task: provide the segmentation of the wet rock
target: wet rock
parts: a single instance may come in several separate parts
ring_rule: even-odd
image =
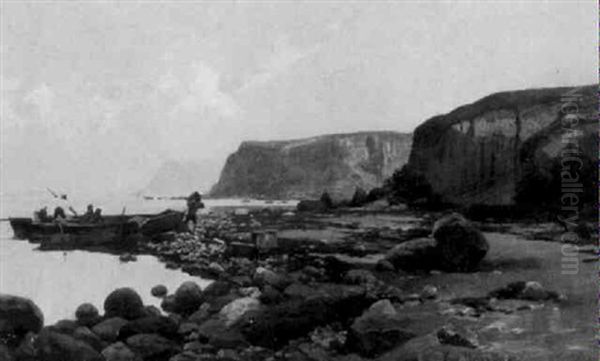
[[[161,316],[161,311],[156,306],[150,305],[148,305],[144,307],[145,315],[145,317],[152,316]]]
[[[202,293],[202,291],[198,285],[198,284],[192,281],[188,281],[181,284],[175,292],[174,297],[174,312],[182,314],[190,314],[194,312],[201,305],[204,300]]]
[[[110,293],[104,301],[104,305],[105,317],[120,317],[128,320],[132,320],[144,316],[144,306],[141,298],[137,292],[130,288],[119,288]]]
[[[188,321],[199,325],[209,319],[212,314],[209,310],[211,306],[207,303],[205,303],[200,306],[198,310],[193,313],[188,317]]]
[[[77,321],[80,325],[88,327],[92,327],[96,324],[101,320],[98,309],[92,304],[88,303],[83,303],[76,309],[75,314]]]
[[[75,339],[74,337],[45,328],[41,330],[38,336],[34,342],[35,347],[38,351],[38,358],[42,361],[103,361],[102,356],[93,348],[85,342]]]
[[[342,351],[346,343],[347,337],[347,331],[339,331],[333,330],[329,325],[324,327],[319,327],[312,331],[309,336],[310,340],[314,343],[327,350]]]
[[[247,313],[251,311],[255,311],[260,309],[261,305],[260,301],[255,298],[249,297],[242,297],[244,298],[239,298],[229,303],[222,308],[219,313],[225,320],[225,325],[228,327],[239,321],[242,316]]]
[[[228,282],[224,281],[218,281],[213,282],[209,285],[203,290],[203,297],[208,300],[228,294],[232,289],[232,284]]]
[[[222,318],[218,317],[214,317],[201,324],[198,330],[198,339],[203,342],[208,343],[218,349],[225,348],[230,348],[234,349],[247,347],[248,343],[242,334],[235,328],[228,328]]]
[[[258,267],[255,271],[254,277],[253,278],[255,283],[259,285],[269,285],[279,290],[283,290],[292,282],[290,278],[266,268],[262,267]]]
[[[441,264],[441,268],[451,271],[470,271],[474,270],[485,256],[489,249],[489,245],[483,234],[461,215],[456,213],[445,216],[436,221],[433,227],[432,235],[437,240]]]
[[[100,352],[104,346],[104,342],[94,333],[87,327],[81,326],[74,330],[72,336],[76,339],[85,342],[97,351]]]
[[[230,242],[227,246],[226,252],[225,252],[227,256],[232,257],[256,258],[258,251],[257,247],[253,243],[241,242],[233,241],[235,242]]]
[[[374,284],[380,281],[374,276],[372,272],[364,269],[354,269],[349,271],[344,275],[343,280],[345,283],[357,285],[368,284]]]
[[[14,361],[15,359],[14,355],[13,354],[9,348],[3,344],[0,343],[0,360],[7,361]]]
[[[477,348],[479,345],[476,335],[468,330],[463,330],[463,332],[458,331],[455,326],[449,325],[443,327],[437,332],[437,336],[440,344],[471,348]]]
[[[95,325],[91,330],[102,339],[109,342],[113,342],[116,341],[120,330],[128,321],[122,318],[118,317],[114,317],[105,320]]]
[[[163,285],[157,285],[151,288],[151,295],[155,297],[163,297],[167,295],[168,291],[167,287]]]
[[[437,247],[437,242],[431,238],[419,238],[398,244],[386,253],[384,260],[393,265],[395,269],[400,269],[408,271],[429,269],[436,268],[439,264],[439,253]]]
[[[437,287],[430,285],[426,285],[421,292],[421,298],[426,299],[433,299],[437,298],[439,292]]]
[[[394,265],[388,260],[386,259],[382,259],[378,261],[376,265],[376,270],[383,272],[390,271],[394,271],[395,269]]]
[[[0,337],[7,339],[12,339],[17,345],[25,335],[30,331],[36,333],[42,328],[44,320],[42,312],[35,303],[28,299],[21,297],[4,294],[0,296]]]
[[[48,328],[56,332],[57,332],[65,334],[72,335],[75,330],[75,329],[79,327],[79,325],[76,321],[64,319],[58,321],[53,325],[46,327]]]
[[[160,307],[166,312],[176,312],[176,306],[175,295],[169,295],[165,297],[164,297],[161,303]]]
[[[257,299],[259,299],[261,295],[261,290],[257,287],[245,287],[243,288],[239,288],[238,290],[239,294],[243,297],[249,297]]]
[[[137,256],[134,255],[130,253],[124,253],[119,256],[119,260],[122,262],[128,262],[137,261]]]
[[[275,304],[281,302],[284,298],[282,294],[278,290],[271,286],[267,285],[263,289],[259,298],[261,302],[261,303],[271,305],[271,304]]]
[[[14,349],[14,358],[19,361],[37,361],[37,351],[34,344],[37,335],[32,332],[28,332],[22,339],[20,343],[16,349]],[[1,356],[0,360],[4,360]],[[2,344],[0,341],[0,345]]]
[[[160,316],[151,316],[138,319],[130,322],[123,326],[119,331],[118,340],[125,340],[134,335],[139,334],[157,334],[168,339],[175,340],[179,338],[177,323],[168,317]]]
[[[141,356],[144,361],[162,361],[167,360],[172,356],[179,352],[180,350],[176,343],[156,334],[138,334],[128,338],[126,343],[133,351]]]
[[[106,361],[142,361],[142,358],[138,355],[137,355],[128,347],[122,342],[118,342],[110,345],[102,350],[102,355]]]
[[[375,303],[351,324],[348,340],[348,346],[363,356],[374,357],[416,336],[413,333],[406,330],[409,322],[407,319],[400,317],[395,309],[389,300],[380,300]]]
[[[367,298],[363,287],[331,284],[319,284],[312,288],[301,285],[291,285],[286,291],[295,291],[288,293],[293,294],[292,299],[259,310],[246,313],[235,327],[254,345],[274,349],[278,348],[284,345],[290,340],[303,336],[317,327],[334,322],[343,322],[360,314],[365,307],[373,301]]]
[[[527,282],[523,281],[517,281],[495,290],[489,293],[489,296],[498,299],[518,299],[534,301],[543,301],[550,300],[559,301],[563,299],[563,298],[558,292],[546,290],[539,282],[531,281]]]

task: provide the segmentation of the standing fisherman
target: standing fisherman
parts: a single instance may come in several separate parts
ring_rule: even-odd
[[[184,222],[190,230],[189,222],[192,221],[193,223],[193,227],[195,228],[197,221],[197,210],[204,208],[204,205],[200,193],[196,191],[191,194],[186,200],[187,206],[187,210],[184,218]]]

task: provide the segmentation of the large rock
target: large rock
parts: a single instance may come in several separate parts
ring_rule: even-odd
[[[106,341],[112,342],[116,340],[118,336],[119,332],[122,327],[128,323],[128,321],[122,318],[118,317],[114,317],[105,320],[95,325],[91,330],[102,339]]]
[[[141,317],[145,315],[142,299],[136,291],[130,288],[119,288],[110,293],[107,297],[104,302],[105,317],[120,317],[128,320],[132,320]]]
[[[172,356],[179,352],[180,350],[179,346],[175,343],[157,334],[138,334],[128,338],[126,342],[129,347],[135,352],[141,356],[144,361],[162,361],[167,360]]]
[[[269,285],[277,289],[282,290],[289,285],[293,281],[285,275],[277,273],[267,268],[261,267],[257,267],[254,275],[253,279],[255,283],[262,286]]]
[[[240,329],[245,338],[253,344],[264,347],[275,349],[279,348],[291,340],[305,335],[316,327],[334,322],[343,322],[360,314],[373,300],[368,298],[364,288],[356,286],[351,286],[331,284],[318,284],[313,287],[307,288],[290,286],[286,291],[291,299],[273,306],[254,311],[247,312],[234,327]]]
[[[88,327],[92,327],[96,324],[101,320],[98,309],[92,304],[88,303],[84,303],[79,306],[76,310],[75,315],[77,321],[80,325]]]
[[[163,297],[167,295],[168,291],[167,287],[161,284],[162,285],[157,285],[151,288],[151,295],[157,297]]]
[[[175,340],[179,338],[177,333],[178,327],[177,323],[168,317],[160,316],[149,316],[142,318],[130,322],[121,327],[118,334],[118,340],[125,340],[134,335],[139,334],[157,334],[166,338]]]
[[[102,357],[94,348],[83,341],[75,339],[74,337],[45,328],[41,331],[34,343],[38,353],[39,361],[104,361]]]
[[[406,328],[409,324],[410,320],[400,317],[390,301],[386,299],[378,301],[373,305],[352,323],[348,337],[348,343],[349,347],[361,354],[368,357],[373,357],[391,349],[416,336],[411,332],[407,331]]]
[[[204,298],[201,289],[198,284],[192,281],[186,281],[179,286],[176,291],[174,295],[174,312],[182,314],[190,314],[197,310],[200,305],[204,302]]]
[[[106,361],[142,361],[142,358],[136,354],[128,347],[122,342],[119,342],[112,344],[102,350],[102,355]]]
[[[17,344],[29,331],[37,333],[42,328],[44,321],[43,314],[36,304],[30,300],[22,297],[2,294],[0,297],[0,337],[9,339],[13,339]]]
[[[201,324],[197,331],[199,340],[209,344],[218,349],[229,348],[233,349],[247,347],[248,343],[242,334],[237,328],[227,327],[223,318],[218,316],[216,316]]]
[[[431,238],[420,238],[418,239],[410,240],[397,245],[387,252],[384,259],[392,264],[395,268],[409,271],[427,269],[433,269],[439,267],[439,251],[437,247],[437,242]]]
[[[485,256],[489,249],[489,245],[483,234],[461,215],[457,213],[452,213],[441,218],[435,222],[432,233],[437,242],[441,262],[440,266],[444,269],[454,271],[470,271],[476,268],[479,263]]]
[[[261,305],[260,301],[258,299],[251,297],[242,297],[244,298],[239,298],[229,303],[222,308],[219,313],[225,320],[225,324],[229,327],[241,319],[243,315],[251,311],[256,311],[260,309]]]
[[[76,339],[85,342],[97,351],[100,352],[105,344],[100,338],[100,337],[93,332],[87,327],[81,326],[74,330],[72,336]]]

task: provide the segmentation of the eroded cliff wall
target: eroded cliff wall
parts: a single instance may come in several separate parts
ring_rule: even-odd
[[[527,182],[531,174],[543,175],[558,164],[567,144],[565,137],[573,136],[571,140],[577,144],[581,152],[580,156],[591,159],[597,159],[598,148],[597,135],[597,111],[598,107],[597,86],[537,89],[493,94],[469,105],[463,106],[447,114],[429,119],[415,130],[413,147],[407,167],[424,175],[435,193],[445,202],[463,205],[477,204],[498,205],[514,205],[519,185]],[[564,121],[566,113],[575,111],[578,118],[578,123],[569,130]]]
[[[325,191],[338,198],[350,198],[357,186],[368,190],[382,184],[383,180],[391,175],[395,169],[400,168],[407,162],[413,137],[409,134],[390,132],[360,132],[362,133],[327,135],[297,140],[270,142],[243,142],[237,151],[229,156],[223,169],[219,181],[212,189],[211,195],[217,197],[257,197],[288,198],[311,198],[318,197]]]

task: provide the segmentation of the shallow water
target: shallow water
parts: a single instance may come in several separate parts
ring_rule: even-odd
[[[106,296],[114,289],[120,287],[131,287],[141,295],[145,304],[159,306],[161,300],[150,295],[150,289],[157,284],[165,284],[170,291],[174,291],[183,281],[192,280],[204,288],[210,281],[188,275],[178,270],[169,270],[153,256],[139,256],[136,262],[121,263],[117,255],[83,251],[39,251],[36,244],[31,244],[26,241],[12,239],[12,231],[8,222],[0,222],[0,292],[27,297],[33,300],[43,310],[46,325],[64,318],[72,318],[78,305],[89,301],[101,310]],[[147,200],[114,198],[113,199],[95,200],[94,204],[103,208],[105,214],[120,214],[124,205],[128,213],[158,212],[168,208],[175,209],[184,209],[185,202],[181,200]],[[19,198],[2,196],[2,217],[15,216],[28,216],[41,202],[34,197]],[[207,200],[206,207],[239,205],[244,206],[259,205],[263,202],[242,203],[238,200]],[[84,201],[80,204],[74,203],[75,209],[83,209]],[[46,202],[51,210],[54,204]]]

